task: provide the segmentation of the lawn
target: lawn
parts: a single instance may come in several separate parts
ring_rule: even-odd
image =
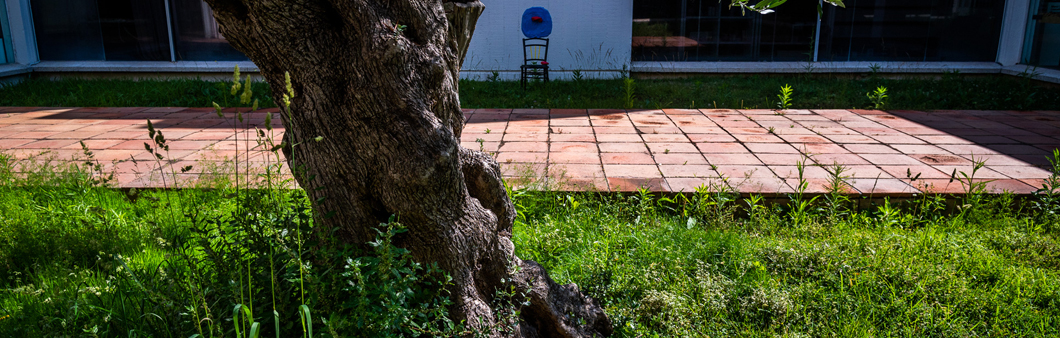
[[[926,194],[904,203],[861,201],[859,197],[830,194],[814,197],[794,193],[780,204],[707,187],[691,195],[657,196],[644,191],[627,194],[573,193],[519,190],[510,191],[519,213],[513,236],[518,256],[542,263],[559,283],[575,283],[604,306],[620,337],[689,336],[800,336],[1029,337],[1056,336],[1060,327],[1060,195],[1044,193],[1024,199],[978,193],[956,199]],[[380,238],[371,245],[346,245],[313,234],[309,203],[301,190],[239,189],[219,181],[208,189],[160,190],[126,190],[98,187],[99,174],[80,164],[39,166],[26,176],[9,157],[0,157],[0,303],[0,337],[96,336],[149,337],[230,336],[255,330],[268,337],[278,336],[398,336],[426,330],[442,335],[464,332],[459,324],[445,321],[445,274],[410,261],[406,251],[389,244],[402,236],[398,221],[380,225]],[[498,290],[499,307],[516,305],[518,296]]]
[[[696,77],[684,79],[665,79],[553,81],[547,84],[533,84],[525,91],[515,81],[460,81],[461,104],[465,108],[770,108],[776,108],[780,87],[790,85],[793,89],[791,104],[802,109],[827,108],[848,109],[874,106],[866,94],[880,87],[886,88],[889,96],[886,109],[931,110],[962,109],[991,110],[1053,110],[1060,106],[1060,92],[1055,85],[1046,85],[1026,77],[1002,76],[966,76],[950,72],[937,78],[894,79],[874,76],[856,77],[823,75],[765,75]],[[0,106],[81,107],[163,106],[182,107],[201,107],[216,102],[226,106],[230,84],[193,80],[62,80],[32,79],[17,85],[0,88]],[[266,83],[256,83],[253,90],[261,99],[260,106],[266,108],[275,106]]]

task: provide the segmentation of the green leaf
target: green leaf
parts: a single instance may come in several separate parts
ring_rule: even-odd
[[[299,314],[302,320],[303,330],[307,330],[307,337],[312,338],[313,336],[313,326],[310,309],[307,305],[304,304],[299,306]]]

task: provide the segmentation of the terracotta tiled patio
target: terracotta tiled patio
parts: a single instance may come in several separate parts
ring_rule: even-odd
[[[846,167],[851,194],[903,195],[924,192],[958,193],[965,190],[960,182],[950,180],[951,172],[971,172],[973,159],[986,161],[986,167],[977,173],[994,192],[1032,193],[1049,174],[1046,156],[1060,146],[1060,111],[944,111],[792,110],[780,112],[769,110],[675,109],[656,110],[560,109],[465,109],[466,124],[462,137],[463,146],[495,153],[508,180],[524,185],[530,177],[558,189],[616,191],[628,191],[643,186],[655,191],[689,192],[700,186],[725,185],[740,191],[770,194],[791,192],[799,184],[796,163],[804,161],[808,192],[823,192],[829,174],[827,169],[837,164]],[[150,119],[170,141],[172,166],[201,168],[235,155],[237,130],[241,141],[254,133],[244,125],[233,129],[232,113],[226,119],[218,118],[211,108],[50,108],[0,107],[0,149],[23,160],[48,149],[60,160],[80,154],[82,139],[107,168],[117,173],[118,185],[128,187],[162,186],[155,163],[142,145],[147,139],[146,119]],[[246,114],[250,128],[264,124],[265,113]],[[265,159],[258,151],[249,155],[250,166],[263,166]],[[191,179],[202,170],[196,169],[182,176]]]

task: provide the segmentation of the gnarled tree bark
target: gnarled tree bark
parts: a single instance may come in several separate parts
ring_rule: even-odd
[[[557,285],[537,263],[516,258],[510,238],[515,212],[502,184],[498,165],[489,155],[460,147],[459,139],[464,123],[457,92],[459,69],[484,4],[474,0],[206,0],[212,7],[223,35],[257,65],[278,98],[283,96],[284,73],[289,71],[296,96],[292,101],[293,117],[283,116],[288,138],[324,136],[323,142],[308,142],[289,150],[287,157],[291,168],[306,168],[309,172],[296,178],[314,201],[315,220],[321,232],[334,230],[349,243],[365,243],[375,236],[371,229],[395,213],[409,230],[402,242],[419,262],[436,262],[454,278],[452,318],[474,326],[499,320],[490,305],[495,291],[512,283],[532,304],[522,309],[517,337],[582,337],[610,335],[612,326],[602,309],[573,285]]]

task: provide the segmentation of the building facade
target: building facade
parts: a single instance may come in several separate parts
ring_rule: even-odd
[[[1060,70],[1060,0],[846,0],[845,9],[826,4],[818,11],[819,0],[790,0],[771,14],[747,13],[716,0],[493,0],[485,0],[487,8],[480,20],[465,62],[463,77],[515,79],[522,59],[519,19],[524,9],[535,6],[548,8],[555,25],[550,40],[549,61],[555,76],[612,77],[626,73],[679,72],[683,73],[752,72],[757,68],[776,70],[794,68],[796,63],[823,63],[824,70],[845,68],[868,70],[863,63],[881,64],[892,69],[999,69],[1017,64]],[[39,72],[63,73],[182,72],[196,74],[223,72],[239,63],[253,67],[244,55],[230,46],[219,32],[208,6],[201,0],[0,0],[0,77]]]

